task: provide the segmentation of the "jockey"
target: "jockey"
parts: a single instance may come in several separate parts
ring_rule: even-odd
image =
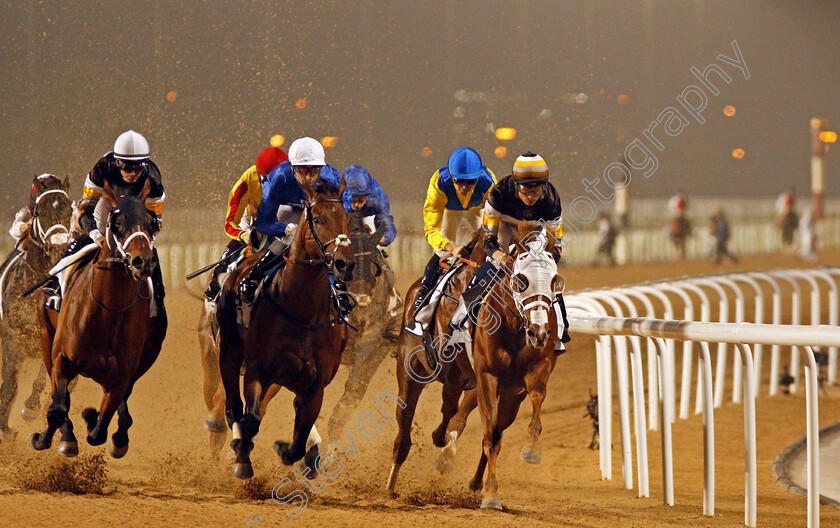
[[[357,165],[352,165],[342,170],[341,177],[345,178],[347,187],[342,198],[345,209],[349,212],[357,211],[366,218],[373,216],[374,227],[373,231],[385,225],[385,231],[379,242],[379,246],[386,246],[391,244],[395,237],[396,231],[393,217],[390,213],[390,203],[386,194],[378,182],[373,178],[365,167]]]
[[[413,310],[413,314],[407,325],[409,331],[421,332],[416,324],[415,317],[438,280],[440,273],[440,258],[448,253],[467,258],[466,250],[454,241],[459,223],[465,217],[475,229],[479,227],[485,202],[489,193],[496,183],[496,177],[483,163],[478,153],[471,148],[461,147],[452,152],[447,165],[434,173],[430,180],[423,209],[425,238],[435,251],[425,268],[420,288]]]
[[[107,182],[117,195],[139,195],[148,181],[151,189],[145,201],[147,209],[155,213],[158,223],[162,214],[165,194],[160,171],[156,164],[149,159],[150,151],[148,143],[142,135],[132,130],[120,134],[115,142],[113,151],[109,152],[99,159],[86,178],[80,208],[79,224],[83,232],[68,248],[65,257],[74,254],[93,242],[103,248],[107,240],[102,232],[104,219],[99,217],[98,202],[104,191]],[[155,249],[151,276],[157,308],[158,317],[165,314],[164,300],[165,292],[156,250]],[[58,278],[54,276],[43,288],[49,299],[47,304],[58,311],[60,304],[60,291]]]
[[[246,170],[230,191],[224,229],[226,234],[232,239],[222,254],[219,262],[214,269],[212,276],[204,295],[207,300],[213,301],[219,292],[221,286],[218,281],[218,276],[229,266],[228,257],[234,253],[239,251],[249,243],[252,229],[242,227],[242,220],[247,209],[249,213],[246,221],[246,225],[251,225],[262,200],[262,191],[263,183],[268,174],[282,162],[288,160],[286,153],[278,147],[270,147],[260,152],[254,165]]]
[[[263,186],[263,197],[256,216],[255,228],[260,234],[276,237],[263,256],[240,285],[239,292],[245,302],[250,303],[254,301],[257,287],[268,271],[283,264],[282,253],[290,246],[299,222],[307,197],[301,184],[305,183],[312,184],[320,178],[327,180],[338,188],[340,181],[337,170],[326,164],[323,146],[316,140],[310,137],[296,139],[291,145],[289,151],[289,161],[281,163],[268,176]],[[333,279],[331,274],[330,279],[338,293],[339,311],[342,317],[353,308],[346,292],[346,285]]]
[[[548,180],[549,172],[546,163],[539,155],[529,152],[518,157],[514,164],[512,174],[502,179],[489,195],[482,222],[485,234],[484,248],[488,258],[478,269],[462,295],[462,302],[453,318],[452,325],[455,330],[463,330],[468,314],[474,316],[473,310],[477,309],[485,295],[503,275],[500,263],[510,264],[512,259],[506,250],[509,243],[511,231],[515,230],[519,221],[542,222],[556,241],[552,251],[555,262],[559,262],[561,256],[562,228],[563,223],[561,201],[555,188]],[[562,338],[554,347],[558,353],[564,352],[562,344],[570,340],[564,302],[561,293],[556,293],[556,301],[561,311],[564,328]]]

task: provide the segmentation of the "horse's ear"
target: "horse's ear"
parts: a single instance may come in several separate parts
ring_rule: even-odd
[[[342,176],[340,180],[338,191],[339,198],[341,199],[343,196],[347,185],[345,177]]]
[[[68,176],[67,174],[62,182],[62,188],[65,192],[69,192],[70,182],[69,173]]]
[[[145,202],[146,198],[147,198],[151,191],[150,184],[150,180],[147,178],[141,191],[138,196],[141,202]]]
[[[37,189],[42,190],[44,189],[44,182],[40,179],[38,175],[34,175],[33,178],[33,184]]]
[[[308,183],[309,182],[305,182],[300,185],[303,189],[307,196],[307,200],[311,202],[314,198],[316,194],[312,184]]]
[[[105,181],[105,184],[103,188],[103,193],[102,197],[106,199],[110,202],[113,207],[116,207],[117,201],[118,203],[118,198],[115,192],[110,185],[109,181]]]

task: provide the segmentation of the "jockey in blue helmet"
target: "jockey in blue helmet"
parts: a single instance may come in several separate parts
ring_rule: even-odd
[[[379,242],[379,246],[386,246],[392,243],[395,237],[396,231],[393,217],[390,213],[390,203],[388,197],[382,188],[365,167],[358,165],[353,165],[344,169],[340,175],[345,179],[347,186],[342,198],[345,209],[349,212],[358,212],[365,217],[373,217],[375,230],[385,226],[385,231]]]
[[[437,282],[440,275],[440,258],[447,253],[467,257],[465,248],[454,241],[458,226],[465,217],[475,230],[481,226],[483,212],[486,199],[496,183],[496,177],[482,162],[480,155],[474,150],[468,147],[461,147],[454,150],[449,158],[447,166],[440,169],[432,175],[428,188],[423,210],[425,237],[435,251],[425,269],[420,288],[413,310],[413,314],[406,327],[409,332],[419,335],[423,332],[415,322],[415,316]]]

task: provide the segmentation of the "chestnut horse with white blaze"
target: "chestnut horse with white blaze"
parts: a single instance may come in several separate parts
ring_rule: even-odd
[[[78,448],[68,411],[70,407],[69,383],[78,375],[88,377],[102,386],[104,392],[99,411],[87,407],[82,413],[88,431],[87,442],[95,447],[105,443],[111,418],[118,412],[118,428],[109,441],[109,452],[115,458],[121,458],[128,451],[128,429],[133,423],[127,407],[127,401],[137,380],[148,370],[158,357],[166,331],[165,314],[150,319],[150,302],[154,302],[150,286],[153,261],[153,241],[157,231],[154,213],[146,209],[144,202],[148,184],[140,196],[127,195],[117,198],[107,183],[101,200],[108,200],[114,207],[107,221],[106,245],[96,249],[93,260],[82,265],[69,279],[65,291],[63,304],[59,313],[44,307],[42,292],[39,313],[43,359],[51,381],[52,401],[47,413],[48,426],[45,432],[32,434],[30,442],[37,451],[50,448],[55,430],[62,432],[58,451],[67,456],[76,456]]]
[[[305,457],[311,479],[316,476],[314,464],[318,454],[317,440],[307,451],[307,441],[311,434],[317,437],[313,426],[321,409],[325,388],[335,376],[348,338],[347,329],[337,314],[329,280],[330,273],[343,282],[352,281],[354,262],[348,235],[348,215],[340,200],[347,183],[342,179],[338,188],[322,178],[313,184],[302,185],[308,200],[287,256],[285,267],[268,282],[252,307],[249,326],[243,335],[237,322],[235,297],[239,282],[251,266],[245,264],[233,272],[223,289],[219,305],[219,361],[226,400],[225,415],[234,437],[231,446],[236,456],[232,471],[235,476],[244,479],[253,476],[250,454],[267,403],[281,386],[295,393],[294,405],[295,411],[293,442],[275,442],[274,447],[284,464],[289,465]],[[245,409],[240,396],[240,369],[244,365]]]

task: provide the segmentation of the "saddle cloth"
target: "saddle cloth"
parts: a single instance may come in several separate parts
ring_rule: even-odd
[[[440,300],[443,296],[443,290],[447,283],[451,278],[464,264],[463,263],[452,266],[437,283],[424,307],[420,309],[415,317],[415,326],[412,328],[406,327],[406,331],[418,337],[422,337],[431,321],[435,313]]]

